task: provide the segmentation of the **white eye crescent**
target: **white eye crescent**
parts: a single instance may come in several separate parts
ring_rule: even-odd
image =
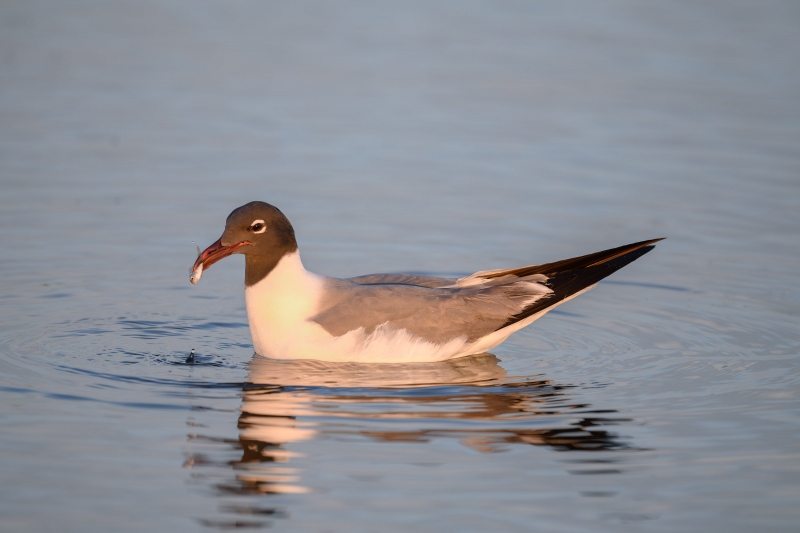
[[[254,221],[253,221],[249,228],[250,231],[257,234],[264,233],[266,229],[266,225],[264,220],[259,219]]]

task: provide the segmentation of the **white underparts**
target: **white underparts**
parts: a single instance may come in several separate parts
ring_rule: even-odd
[[[299,253],[295,251],[282,257],[273,270],[264,278],[257,283],[245,288],[245,298],[254,350],[259,354],[277,358],[295,358],[302,357],[298,351],[312,326],[308,319],[316,314],[323,286],[323,279],[305,270],[300,259]]]

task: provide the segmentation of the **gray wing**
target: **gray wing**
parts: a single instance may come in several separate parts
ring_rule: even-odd
[[[363,327],[368,334],[384,322],[397,329],[404,329],[431,342],[441,343],[463,335],[467,336],[467,341],[474,341],[498,329],[513,316],[520,313],[532,303],[553,292],[539,282],[521,281],[501,285],[445,289],[401,284],[379,284],[361,285],[345,280],[330,280],[326,284],[326,296],[321,304],[325,310],[311,319],[335,336],[341,336],[349,331]]]
[[[387,322],[397,329],[403,328],[432,342],[444,342],[465,334],[469,342],[552,308],[652,250],[653,244],[663,239],[651,239],[587,255],[546,264],[479,272],[458,280],[411,274],[375,274],[343,280],[329,279],[321,313],[312,319],[334,336],[362,327],[368,332]]]
[[[458,280],[426,275],[414,274],[382,273],[384,274],[372,274],[349,278],[347,280],[360,285],[389,284],[399,284],[416,286],[434,288],[438,288],[455,285]]]

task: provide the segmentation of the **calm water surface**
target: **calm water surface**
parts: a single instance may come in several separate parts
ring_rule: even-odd
[[[796,2],[573,2],[568,5],[518,2],[292,3],[35,1],[0,5],[0,515],[3,532],[196,531],[242,528],[319,532],[399,532],[796,531],[800,497],[800,215],[800,10]],[[270,361],[253,354],[243,302],[243,262],[237,256],[212,267],[197,287],[187,282],[196,241],[202,248],[218,238],[229,210],[255,198],[275,203],[293,220],[307,268],[339,277],[390,270],[462,276],[477,270],[551,261],[648,238],[669,237],[656,250],[485,355],[438,364],[366,365]]]

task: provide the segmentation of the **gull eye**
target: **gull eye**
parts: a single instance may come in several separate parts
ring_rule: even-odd
[[[259,219],[260,220],[255,220],[250,226],[248,229],[252,232],[258,234],[258,233],[262,233],[265,231],[266,227],[264,221]]]

